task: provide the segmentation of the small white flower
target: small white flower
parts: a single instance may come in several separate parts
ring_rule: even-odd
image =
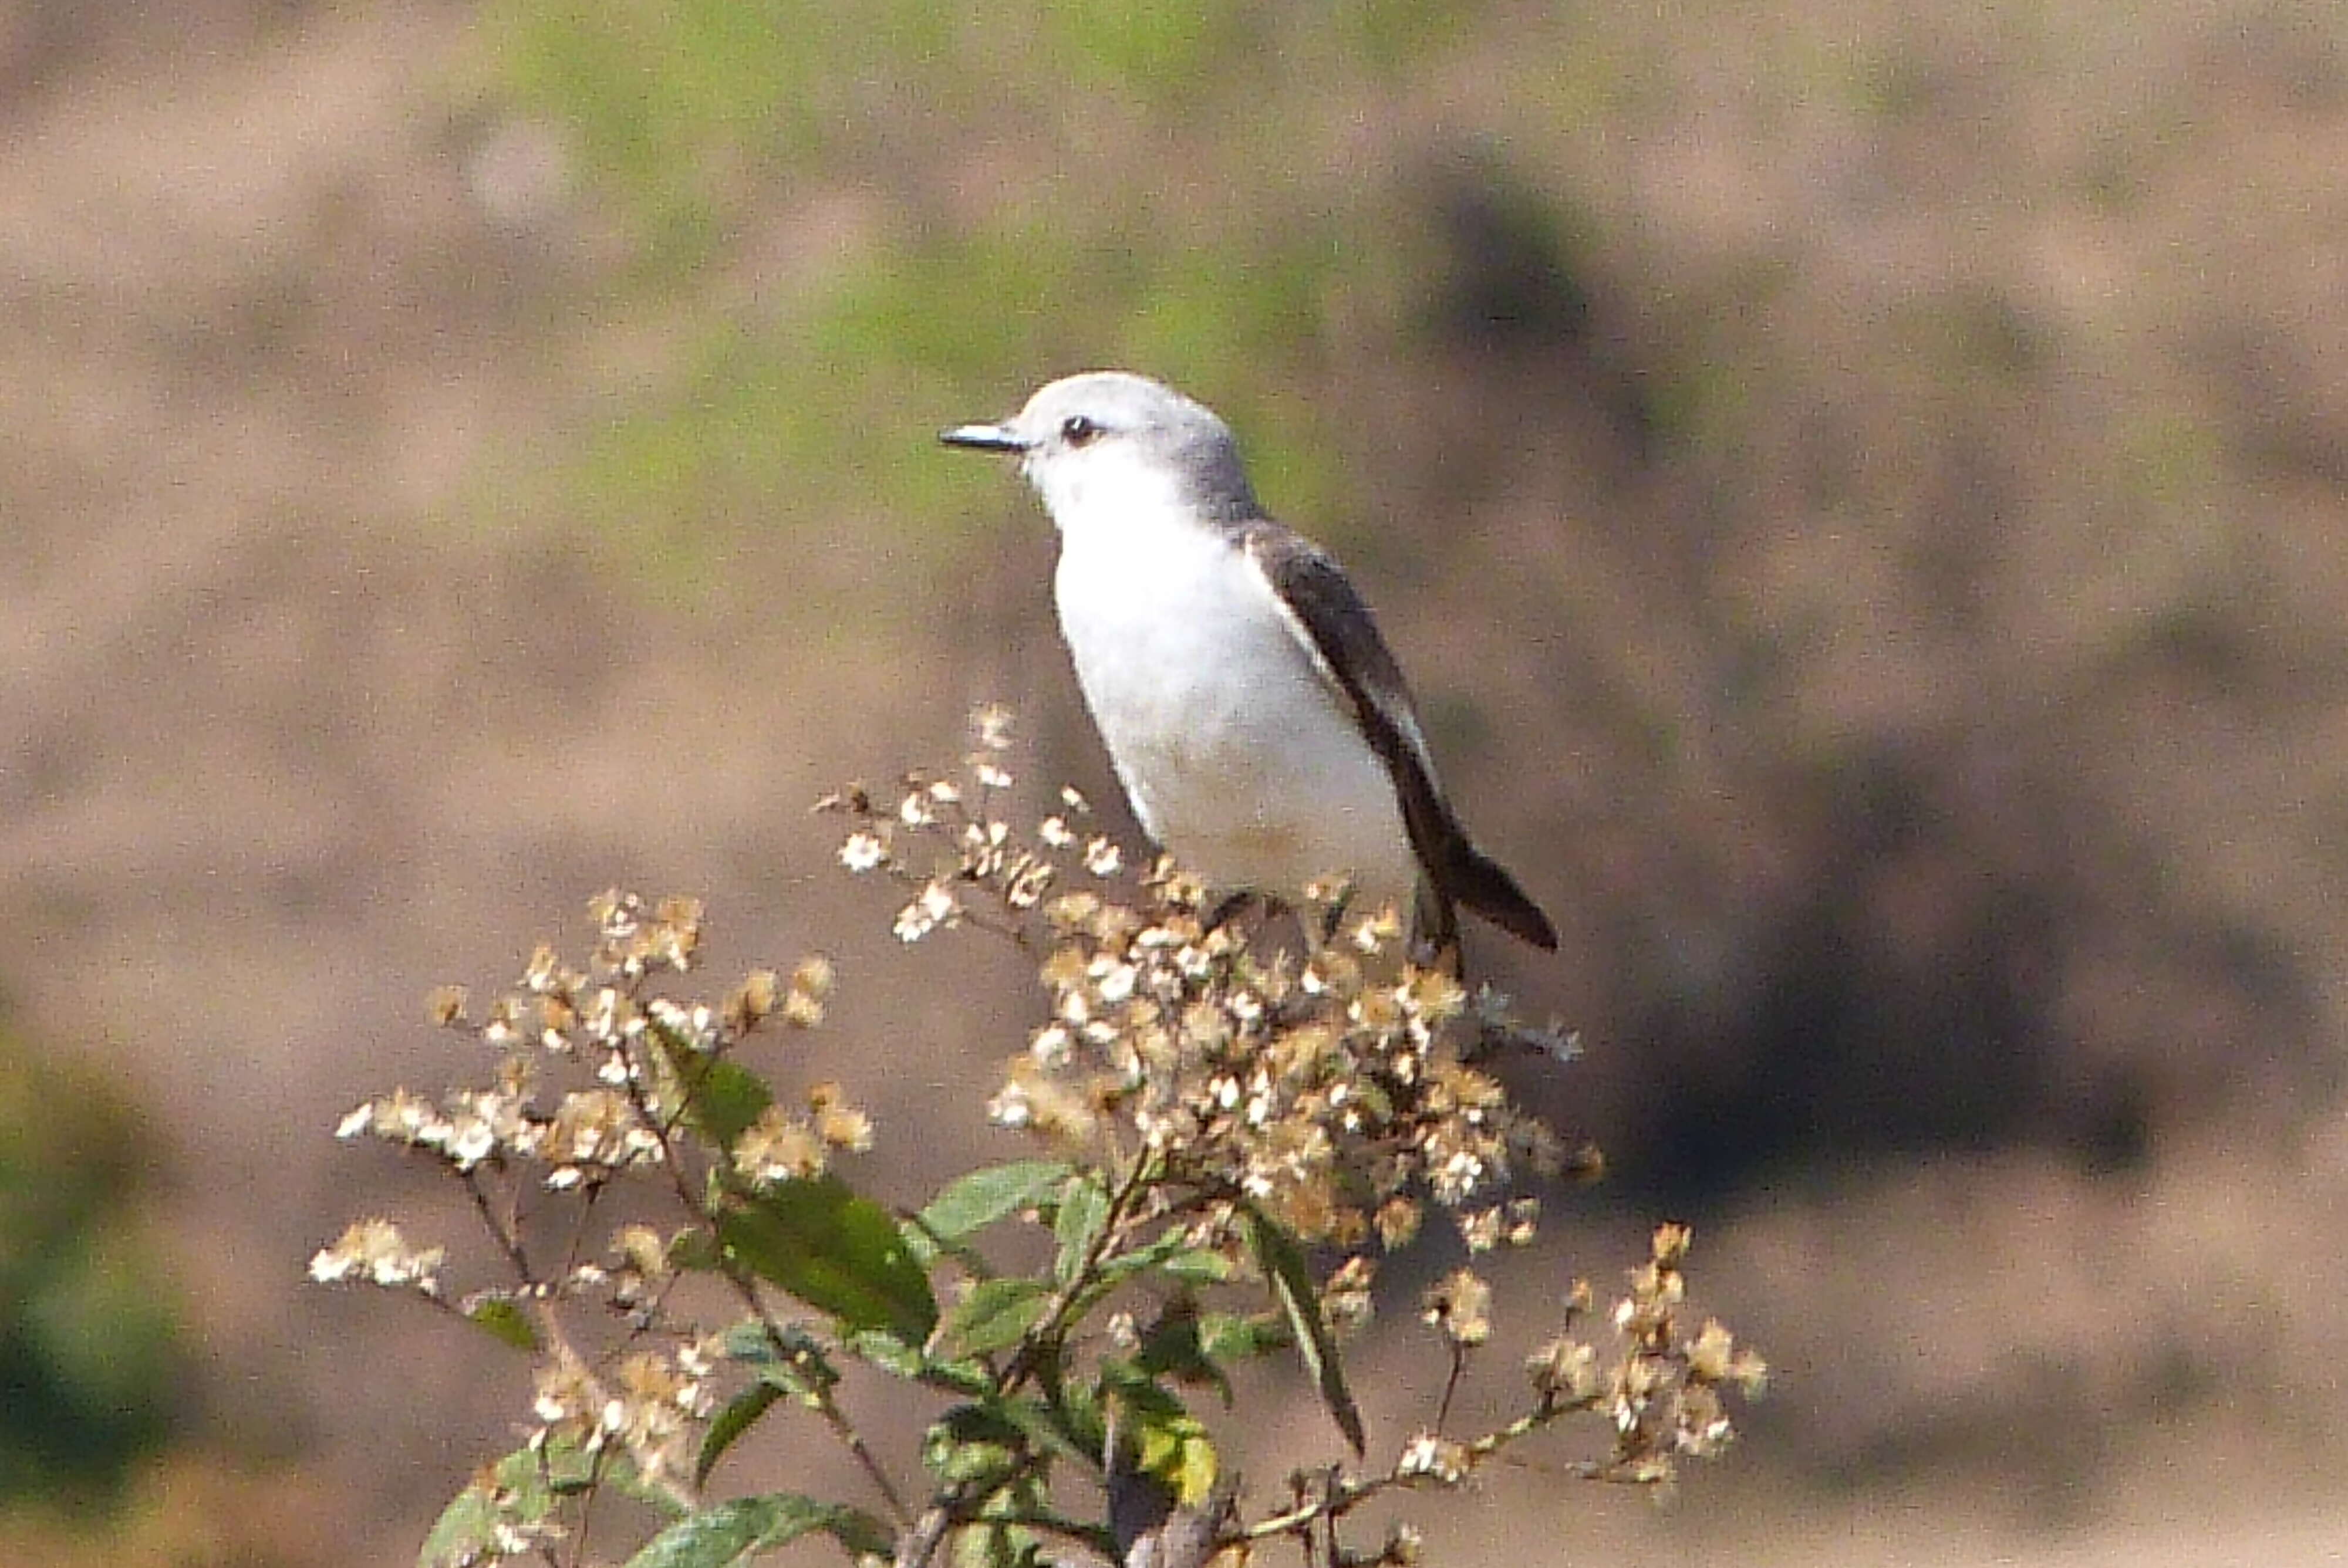
[[[907,943],[917,941],[942,924],[949,923],[958,915],[958,907],[952,892],[934,878],[926,885],[921,894],[900,912],[892,927],[901,940]]]
[[[972,712],[971,720],[977,743],[987,751],[1003,751],[1012,743],[1013,711],[1001,703],[988,702],[980,705]]]
[[[448,1158],[461,1170],[471,1170],[495,1151],[496,1140],[492,1124],[479,1114],[466,1114],[452,1122],[445,1148]]]
[[[1132,996],[1138,978],[1138,968],[1133,964],[1109,962],[1096,965],[1101,971],[1097,979],[1097,993],[1102,1002],[1114,1006],[1124,1002]]]
[[[1034,1102],[1022,1085],[1007,1084],[990,1100],[987,1106],[987,1115],[992,1124],[1011,1129],[1020,1129],[1029,1126],[1034,1119]]]
[[[1045,1068],[1056,1068],[1066,1064],[1071,1055],[1072,1044],[1070,1033],[1066,1026],[1055,1022],[1038,1030],[1031,1040],[1030,1050],[1035,1061]]]
[[[1465,1474],[1464,1450],[1461,1445],[1432,1432],[1422,1432],[1413,1437],[1406,1445],[1396,1463],[1395,1474],[1406,1479],[1426,1478],[1447,1484],[1456,1484]]]

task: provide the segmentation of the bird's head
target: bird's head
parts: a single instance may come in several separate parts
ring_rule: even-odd
[[[941,440],[953,446],[1014,454],[1064,532],[1095,516],[1112,518],[1140,508],[1179,507],[1210,520],[1241,520],[1260,515],[1230,430],[1211,410],[1154,380],[1127,372],[1101,371],[1073,375],[1046,384],[1008,420],[963,425],[942,432]]]

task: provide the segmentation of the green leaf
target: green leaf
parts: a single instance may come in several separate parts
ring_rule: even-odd
[[[992,1398],[983,1401],[987,1411],[1022,1434],[1037,1451],[1056,1453],[1097,1472],[1101,1461],[1101,1433],[1097,1420],[1085,1420],[1084,1417],[1097,1412],[1054,1407],[1032,1398],[1023,1396],[1006,1399]]]
[[[1119,1462],[1162,1483],[1179,1502],[1194,1506],[1206,1501],[1217,1478],[1220,1462],[1206,1429],[1166,1387],[1138,1361],[1112,1360],[1099,1368],[1104,1399],[1122,1413]]]
[[[1059,1161],[1030,1160],[983,1167],[951,1181],[914,1219],[913,1224],[933,1240],[950,1248],[985,1228],[1028,1209],[1048,1206],[1069,1179],[1072,1168]]]
[[[951,1360],[925,1354],[922,1349],[885,1330],[857,1330],[843,1337],[843,1348],[873,1367],[894,1377],[967,1397],[976,1397],[991,1391],[994,1386],[994,1371],[983,1363],[973,1360]]]
[[[1137,1469],[1164,1482],[1180,1505],[1198,1508],[1208,1501],[1217,1478],[1220,1461],[1204,1424],[1186,1412],[1170,1417],[1143,1411],[1137,1435]]]
[[[922,1464],[942,1484],[963,1491],[966,1495],[980,1495],[1016,1475],[1025,1458],[1025,1433],[992,1405],[973,1402],[949,1409],[930,1427],[922,1440]]]
[[[986,1356],[1015,1345],[1041,1319],[1052,1296],[1048,1287],[1042,1282],[1015,1276],[977,1282],[966,1296],[946,1314],[932,1344],[936,1356],[952,1360]]]
[[[575,1444],[550,1443],[544,1449],[521,1449],[499,1460],[489,1474],[487,1485],[479,1481],[461,1491],[443,1511],[419,1552],[418,1568],[458,1568],[477,1562],[492,1550],[500,1523],[537,1523],[550,1513],[562,1496],[585,1485],[593,1474],[593,1459],[580,1452]]]
[[[919,1346],[909,1344],[894,1332],[874,1329],[853,1331],[843,1338],[844,1347],[860,1358],[891,1375],[910,1379],[919,1379],[931,1368]]]
[[[600,1480],[609,1478],[614,1471],[620,1457],[607,1449],[590,1453],[582,1447],[576,1439],[550,1440],[541,1451],[541,1461],[535,1472],[556,1496],[569,1496],[586,1491]]]
[[[508,1456],[495,1470],[500,1484],[496,1494],[471,1483],[459,1491],[442,1511],[418,1553],[418,1568],[456,1568],[478,1561],[490,1546],[498,1523],[508,1519],[523,1523],[541,1519],[552,1505],[552,1496],[541,1486],[536,1498],[526,1498],[502,1483],[516,1456]]]
[[[1218,1284],[1230,1282],[1239,1273],[1234,1261],[1223,1252],[1212,1248],[1185,1247],[1164,1259],[1160,1266],[1162,1272],[1176,1280],[1187,1284]]]
[[[1256,1358],[1290,1346],[1295,1340],[1284,1318],[1261,1314],[1243,1315],[1217,1312],[1202,1313],[1198,1327],[1202,1352],[1220,1364]]]
[[[869,1364],[891,1375],[950,1392],[974,1398],[993,1391],[995,1378],[991,1368],[977,1360],[954,1360],[925,1354],[920,1347],[910,1345],[894,1334],[881,1330],[860,1330],[844,1336],[843,1348]]]
[[[653,1512],[672,1520],[683,1518],[693,1511],[693,1505],[672,1485],[665,1486],[648,1481],[623,1455],[610,1454],[607,1450],[602,1481],[623,1495]]]
[[[1213,1386],[1220,1393],[1227,1409],[1232,1401],[1232,1391],[1227,1376],[1207,1355],[1201,1336],[1201,1316],[1194,1300],[1185,1295],[1168,1303],[1143,1336],[1134,1363],[1146,1374],[1169,1377],[1183,1384]]]
[[[756,1317],[740,1319],[728,1326],[720,1335],[720,1345],[726,1358],[757,1366],[776,1358],[778,1354],[766,1325]],[[786,1332],[804,1332],[787,1323],[782,1326]]]
[[[696,1458],[694,1482],[696,1489],[704,1485],[720,1457],[784,1396],[784,1389],[764,1380],[753,1383],[732,1399],[712,1418]]]
[[[771,1327],[752,1318],[737,1322],[726,1330],[720,1340],[727,1358],[753,1368],[759,1379],[800,1400],[813,1400],[821,1390],[836,1386],[841,1378],[822,1343],[798,1323],[779,1323]]]
[[[723,1265],[723,1250],[714,1234],[705,1227],[696,1225],[680,1232],[668,1243],[667,1260],[673,1267],[680,1270],[700,1272],[714,1272]]]
[[[953,1539],[953,1568],[1047,1568],[1050,1561],[1042,1554],[1043,1539],[1026,1526],[990,1524],[983,1518],[955,1532]]]
[[[464,1317],[506,1344],[526,1351],[535,1351],[541,1347],[537,1332],[522,1307],[509,1295],[499,1292],[484,1292],[465,1302],[461,1308]]]
[[[1169,1227],[1143,1243],[1101,1263],[1100,1281],[1109,1285],[1155,1269],[1174,1272],[1174,1260],[1200,1252],[1181,1233],[1181,1227]],[[1222,1277],[1231,1277],[1231,1270],[1225,1269]]]
[[[627,1568],[729,1568],[815,1532],[828,1533],[851,1554],[887,1557],[893,1549],[893,1539],[885,1524],[859,1510],[797,1494],[778,1492],[726,1501],[689,1516],[664,1529],[628,1561]]]
[[[688,1087],[687,1119],[719,1149],[727,1151],[772,1102],[772,1091],[765,1081],[755,1072],[729,1060],[705,1061],[679,1051],[671,1057]]]
[[[980,1505],[977,1518],[967,1527],[953,1532],[953,1568],[1047,1568],[1053,1560],[1043,1554],[1043,1538],[1025,1525],[994,1522],[1007,1518],[1045,1516],[1050,1514],[1048,1489],[1034,1475],[1016,1478],[991,1492]]]
[[[1064,1285],[1072,1280],[1082,1266],[1107,1218],[1110,1204],[1108,1194],[1097,1180],[1087,1177],[1069,1182],[1055,1217],[1055,1234],[1059,1245],[1055,1277]]]
[[[1345,1383],[1334,1340],[1320,1306],[1318,1291],[1301,1245],[1276,1223],[1251,1205],[1246,1210],[1251,1248],[1290,1324],[1301,1357],[1316,1383],[1322,1400],[1357,1458],[1365,1452],[1365,1437],[1360,1413]]]
[[[760,1076],[734,1061],[705,1054],[655,1021],[650,1031],[678,1086],[684,1091],[686,1121],[721,1149],[728,1149],[772,1102],[772,1091]]]
[[[937,1308],[924,1270],[911,1254],[893,1218],[880,1205],[856,1194],[836,1177],[825,1176],[786,1182],[762,1191],[719,1222],[719,1237],[728,1255],[801,1301],[835,1317],[850,1329],[886,1329],[912,1343],[925,1339],[937,1323]]]
[[[1098,1277],[1105,1283],[1115,1283],[1156,1269],[1179,1284],[1229,1282],[1238,1273],[1231,1259],[1213,1249],[1192,1246],[1179,1227],[1169,1228],[1144,1245],[1126,1250],[1102,1263]]]
[[[1073,1379],[1055,1389],[1044,1408],[1047,1419],[1064,1435],[1091,1471],[1097,1474],[1107,1454],[1108,1411],[1106,1401],[1108,1392],[1104,1380]],[[1014,1422],[1021,1419],[1015,1410],[1005,1413]]]

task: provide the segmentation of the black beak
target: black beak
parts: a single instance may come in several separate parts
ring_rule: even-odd
[[[970,449],[1018,454],[1028,450],[1030,443],[1004,425],[980,423],[962,425],[942,431],[939,438],[945,445]]]

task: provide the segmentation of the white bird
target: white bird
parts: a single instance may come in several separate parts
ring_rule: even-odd
[[[1415,951],[1457,969],[1457,907],[1464,905],[1524,941],[1552,951],[1558,941],[1550,921],[1505,869],[1475,847],[1444,794],[1405,680],[1365,603],[1332,556],[1262,513],[1228,426],[1207,407],[1151,379],[1113,370],[1073,375],[1042,387],[1013,418],[943,431],[947,445],[1016,454],[1061,536],[1055,587],[1060,623],[1084,696],[1143,831],[1214,893],[1292,902],[1316,879],[1348,877],[1356,897],[1412,910]]]

